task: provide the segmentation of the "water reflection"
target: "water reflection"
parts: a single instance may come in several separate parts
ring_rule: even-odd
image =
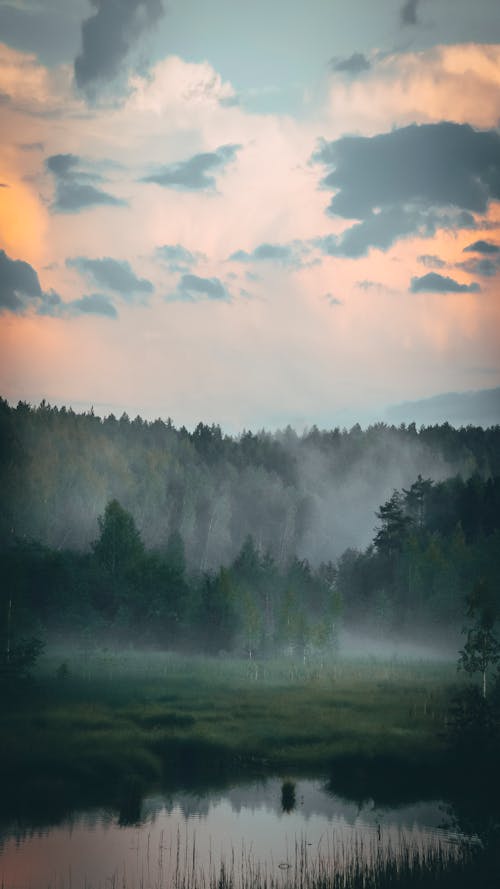
[[[295,782],[286,779],[282,784],[281,791],[281,808],[284,813],[290,813],[295,809],[296,803],[296,789]]]
[[[308,849],[308,855],[331,854],[336,850],[361,843],[365,857],[374,849],[390,842],[395,845],[405,836],[425,845],[452,840],[455,836],[443,827],[445,810],[442,802],[419,802],[395,808],[379,807],[371,799],[360,804],[333,794],[322,781],[270,779],[206,794],[186,793],[150,796],[142,801],[132,785],[118,813],[105,809],[88,810],[44,829],[24,830],[14,823],[4,832],[0,868],[0,882],[12,889],[45,889],[50,885],[58,888],[87,886],[103,887],[111,881],[127,887],[169,885],[180,866],[200,869],[207,873],[222,860],[241,859],[257,862],[270,873],[289,864],[298,845]]]

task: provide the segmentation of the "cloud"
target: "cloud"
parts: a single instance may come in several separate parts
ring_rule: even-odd
[[[77,213],[88,208],[105,205],[112,206],[126,206],[126,202],[94,186],[91,181],[101,181],[102,175],[81,169],[82,158],[72,154],[57,154],[46,158],[46,168],[53,176],[55,183],[55,192],[54,199],[51,205],[51,211],[57,213]]]
[[[381,250],[387,250],[399,239],[416,235],[420,237],[432,237],[438,229],[476,228],[475,218],[466,211],[459,211],[454,213],[426,210],[420,207],[403,207],[393,206],[370,213],[365,220],[346,229],[340,236],[330,235],[316,238],[314,242],[325,255],[357,258],[366,254],[370,248],[374,247]]]
[[[22,314],[30,301],[36,302],[43,299],[43,292],[36,272],[30,264],[21,260],[13,260],[8,257],[4,250],[0,250],[0,311],[5,310]]]
[[[464,270],[470,274],[483,276],[484,277],[494,277],[500,271],[500,264],[499,260],[493,260],[489,258],[472,258],[456,264],[456,267]]]
[[[371,246],[387,249],[397,238],[417,234],[430,237],[439,227],[453,229],[474,227],[476,223],[472,213],[486,213],[492,201],[500,199],[500,134],[497,130],[478,131],[467,125],[442,122],[435,124],[412,125],[371,137],[347,136],[331,142],[323,142],[313,156],[313,160],[324,164],[330,170],[321,182],[322,188],[335,191],[327,211],[329,215],[362,221],[345,231],[339,240],[323,241],[323,251],[337,255],[360,256]]]
[[[213,190],[216,186],[216,179],[212,173],[222,171],[227,164],[233,160],[242,146],[235,144],[227,144],[220,147],[213,152],[206,152],[195,155],[187,160],[163,166],[149,176],[143,178],[143,182],[155,183],[164,187],[185,190]]]
[[[446,262],[435,255],[425,254],[417,256],[417,261],[422,264],[427,268],[434,269],[440,269],[446,267]]]
[[[463,249],[463,252],[472,252],[479,253],[487,255],[495,255],[500,253],[500,245],[488,241],[482,240],[477,240]]]
[[[263,243],[257,246],[253,251],[249,252],[242,250],[236,251],[229,256],[229,261],[249,263],[258,262],[275,262],[291,268],[298,268],[309,263],[304,262],[304,257],[310,253],[310,246],[304,242],[296,240],[286,244],[281,244]]]
[[[450,277],[431,272],[421,277],[413,277],[411,280],[410,291],[413,293],[423,292],[446,293],[476,293],[480,291],[480,287],[478,283],[474,282],[468,285],[458,283],[457,281]]]
[[[77,86],[91,96],[95,92],[96,86],[112,80],[119,72],[121,65],[133,45],[144,31],[152,26],[160,19],[164,12],[162,0],[91,0],[92,5],[96,8],[96,12],[82,23],[82,50],[75,60],[74,71]]]
[[[74,28],[73,14],[74,10],[74,4],[70,3],[53,4],[45,1],[39,4],[40,8],[33,8],[33,4],[26,5],[19,5],[12,3],[0,3],[0,31],[3,42],[11,46],[33,53],[51,64],[60,61],[66,47],[73,42]]]
[[[193,252],[178,243],[174,245],[163,245],[158,247],[155,252],[155,257],[159,259],[166,264],[170,272],[177,273],[186,272],[200,261],[206,260],[206,256],[202,253],[197,251]]]
[[[67,312],[69,304],[64,302],[58,293],[53,290],[51,290],[43,294],[42,301],[37,308],[37,315],[55,317],[63,317]]]
[[[191,274],[183,274],[179,282],[176,291],[167,297],[167,301],[174,301],[197,302],[203,299],[219,301],[231,301],[231,296],[220,280],[216,277],[208,278],[204,278]]]
[[[68,267],[75,268],[83,275],[93,280],[99,285],[111,290],[115,291],[125,298],[131,297],[135,293],[149,294],[153,292],[153,285],[149,280],[136,277],[128,261],[121,261],[106,257],[98,259],[92,259],[85,257],[76,257],[65,261]]]
[[[221,108],[230,108],[236,101],[235,91],[231,84],[223,80],[218,72],[206,61],[199,63],[188,62],[175,55],[169,55],[156,63],[151,73],[146,76],[133,75],[130,79],[131,93],[127,101],[127,107],[135,112],[151,112],[157,115],[169,114],[169,122],[177,115],[184,121],[186,116],[186,111],[190,109],[196,114],[199,124],[199,115],[205,110],[212,112]]]
[[[92,293],[75,300],[70,304],[71,308],[74,313],[85,314],[94,314],[115,319],[118,317],[118,313],[110,298],[108,296],[98,293]]]
[[[331,133],[355,133],[369,135],[409,124],[448,121],[466,123],[482,129],[495,128],[500,120],[500,43],[492,44],[465,43],[453,45],[439,45],[411,52],[375,53],[369,57],[372,66],[369,74],[359,77],[331,77],[329,85],[329,113]],[[467,88],[464,90],[464,72],[467,72]]]
[[[352,76],[356,76],[371,69],[371,63],[364,54],[357,52],[346,58],[342,59],[333,58],[330,63],[331,71],[343,73]]]
[[[335,307],[338,306],[343,305],[343,301],[335,297],[330,293],[326,293],[323,298],[326,300],[331,307]]]
[[[314,158],[333,168],[322,181],[323,188],[339,190],[330,203],[330,213],[348,218],[362,218],[379,207],[385,207],[400,203],[418,202],[430,206],[454,206],[474,212],[485,213],[492,199],[500,199],[500,134],[497,130],[479,131],[467,125],[443,122],[436,124],[413,125],[371,137],[345,136],[331,143],[324,142]]]
[[[420,0],[406,0],[400,10],[400,19],[402,25],[415,25],[419,24],[417,12]]]
[[[21,112],[40,119],[67,117],[68,113],[81,110],[81,103],[76,101],[71,89],[71,80],[64,66],[49,68],[41,64],[34,54],[21,52],[0,42],[0,104],[4,106],[6,111],[13,110],[17,113]],[[31,141],[33,131],[24,127],[19,128],[19,119],[11,125],[11,132],[20,142],[24,141],[24,134],[31,139],[25,143],[32,148],[20,148],[24,151],[36,151],[36,143]],[[5,121],[4,128],[10,125]],[[2,32],[0,21],[0,34]]]
[[[4,251],[0,249],[0,312],[5,311],[22,316],[31,310],[41,316],[60,317],[72,317],[82,314],[96,314],[116,318],[117,312],[109,298],[100,294],[92,294],[65,303],[59,294],[53,290],[43,291],[36,270],[26,261],[10,259]]]
[[[46,160],[46,168],[57,177],[64,177],[72,174],[80,162],[80,158],[77,155],[69,154],[60,154],[49,156]]]

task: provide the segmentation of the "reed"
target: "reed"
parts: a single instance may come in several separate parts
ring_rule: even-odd
[[[179,833],[167,842],[163,836],[157,849],[150,848],[148,843],[146,855],[140,869],[141,875],[134,883],[125,881],[122,872],[107,877],[105,885],[111,889],[469,889],[473,886],[483,889],[498,889],[498,872],[484,849],[478,844],[462,841],[455,843],[436,841],[429,846],[402,835],[394,842],[382,835],[367,838],[361,833],[350,840],[311,850],[305,840],[297,840],[288,860],[260,863],[244,846],[239,850],[231,849],[227,857],[217,859],[210,853],[208,863],[200,864],[195,839],[186,844]],[[101,889],[84,881],[84,889]],[[65,889],[63,880],[57,883],[58,889]]]

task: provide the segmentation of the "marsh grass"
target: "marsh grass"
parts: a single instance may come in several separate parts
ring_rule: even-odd
[[[189,657],[158,652],[52,650],[41,662],[37,683],[31,695],[0,712],[0,779],[3,789],[2,809],[32,799],[37,787],[55,784],[63,806],[82,786],[100,802],[119,799],[122,784],[132,781],[146,789],[154,784],[207,788],[251,776],[285,772],[298,775],[329,774],[332,762],[357,757],[373,760],[395,757],[402,763],[425,763],[441,756],[450,689],[456,678],[454,665],[396,660],[293,661],[286,659],[257,663],[240,659]]]
[[[137,859],[137,872],[134,878],[126,878],[124,866],[106,877],[106,889],[439,889],[470,889],[473,885],[485,889],[498,889],[498,858],[487,853],[478,843],[468,841],[444,842],[438,840],[425,844],[401,832],[396,838],[382,834],[368,836],[360,831],[348,840],[321,841],[315,848],[303,839],[297,840],[285,859],[259,862],[244,844],[237,850],[232,848],[227,856],[218,857],[211,852],[201,864],[195,837],[187,842],[178,830],[177,836],[161,837],[158,847],[151,847],[149,841],[142,860]],[[95,886],[84,877],[81,889],[102,889],[100,884]],[[64,876],[58,875],[57,889],[67,889]],[[73,880],[70,889],[75,889],[77,882]]]

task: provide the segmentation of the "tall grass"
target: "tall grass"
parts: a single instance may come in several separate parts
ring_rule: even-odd
[[[455,665],[396,659],[343,659],[320,657],[295,660],[289,658],[261,661],[227,658],[186,657],[166,652],[115,651],[108,649],[74,649],[51,651],[43,658],[32,696],[0,710],[0,815],[11,808],[28,809],[47,796],[60,808],[78,804],[82,786],[93,802],[121,805],[122,785],[148,789],[157,786],[223,786],[245,777],[286,772],[298,775],[329,775],[332,762],[344,757],[393,758],[410,765],[442,758],[449,690],[456,677]]]
[[[322,849],[321,844],[311,850],[305,840],[298,840],[286,860],[260,863],[244,845],[238,850],[232,849],[225,858],[209,857],[208,862],[200,864],[195,839],[184,844],[179,832],[169,841],[162,837],[157,848],[151,848],[148,843],[146,855],[138,868],[139,877],[128,883],[124,868],[106,877],[106,886],[110,889],[474,889],[498,889],[499,874],[494,860],[479,846],[465,841],[452,844],[435,841],[430,845],[423,845],[416,840],[401,834],[395,843],[383,835],[368,838],[360,833],[349,842],[339,842]],[[57,880],[57,889],[68,889],[61,874]],[[101,889],[83,880],[82,889]],[[71,889],[77,889],[74,878]]]

